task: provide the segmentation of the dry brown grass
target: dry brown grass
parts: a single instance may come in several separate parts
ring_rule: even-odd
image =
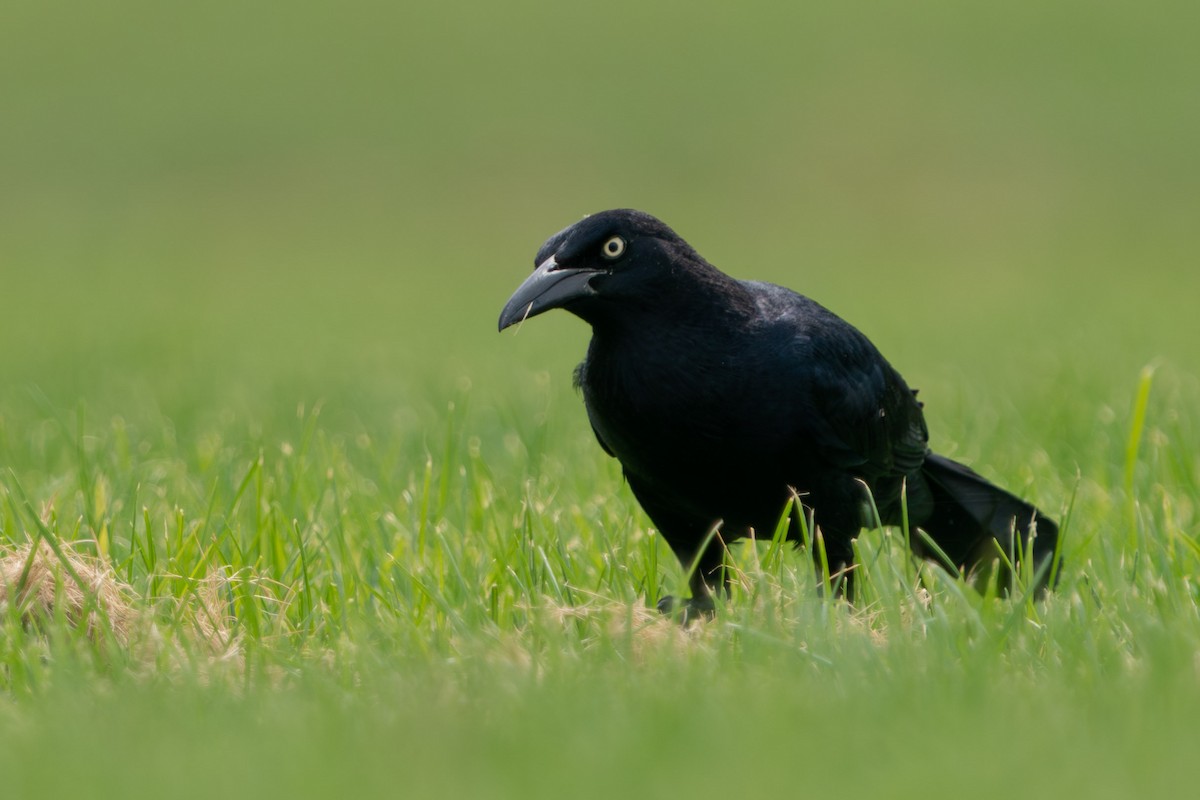
[[[131,587],[119,580],[108,565],[99,558],[82,553],[68,543],[59,543],[59,554],[44,541],[40,540],[35,544],[0,547],[0,611],[8,612],[15,603],[18,616],[27,628],[40,629],[60,615],[71,627],[85,630],[89,638],[98,639],[110,634],[120,644],[128,644],[141,615],[136,594]]]
[[[149,664],[162,662],[157,658],[166,648],[170,653],[167,663],[178,662],[184,655],[180,648],[187,648],[213,662],[241,659],[241,650],[220,591],[225,582],[218,577],[205,578],[176,608],[176,636],[163,636],[151,604],[118,577],[106,560],[80,551],[76,544],[58,541],[58,552],[42,539],[35,544],[0,546],[0,617],[14,612],[27,630],[44,631],[58,619],[97,642],[107,640],[134,653],[135,660]]]

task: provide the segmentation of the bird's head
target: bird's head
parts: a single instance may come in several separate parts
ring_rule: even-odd
[[[564,308],[589,321],[608,303],[646,296],[655,279],[682,263],[701,260],[689,246],[665,224],[651,215],[631,209],[618,209],[593,214],[552,236],[540,248],[535,259],[535,270],[518,288],[506,304],[499,318],[500,330],[554,308]]]

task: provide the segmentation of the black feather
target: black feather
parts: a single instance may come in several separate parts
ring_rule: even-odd
[[[909,523],[923,529],[954,566],[970,570],[992,562],[999,546],[1006,553],[1030,552],[1039,566],[1055,551],[1058,527],[1041,512],[963,466],[929,452],[927,427],[916,394],[861,332],[813,300],[774,284],[736,280],[716,269],[665,224],[641,211],[617,210],[594,215],[552,236],[537,254],[538,269],[514,295],[501,317],[500,328],[553,307],[562,307],[590,323],[594,333],[586,357],[575,374],[591,424],[604,450],[619,459],[634,494],[685,567],[695,563],[692,604],[708,606],[712,589],[728,586],[720,568],[725,544],[753,534],[770,535],[793,491],[821,530],[830,565],[837,571],[852,566],[852,541],[869,519],[865,484],[885,525],[901,523],[903,491],[907,491]],[[793,525],[788,537],[799,539],[799,525]],[[622,246],[602,247],[616,236]]]

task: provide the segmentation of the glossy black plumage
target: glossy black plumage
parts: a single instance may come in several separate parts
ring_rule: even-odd
[[[901,522],[901,487],[906,487],[910,523],[926,531],[953,566],[971,569],[994,559],[997,541],[1005,552],[1015,553],[1013,529],[1032,539],[1034,563],[1044,569],[1057,541],[1057,526],[1033,506],[996,487],[962,465],[930,453],[922,407],[906,383],[862,333],[814,301],[781,286],[734,279],[717,270],[661,221],[636,210],[615,210],[595,214],[551,237],[537,253],[535,273],[516,291],[500,317],[500,329],[552,308],[564,308],[592,325],[593,337],[576,377],[593,427],[604,450],[619,459],[633,493],[686,568],[696,563],[691,583],[694,606],[708,606],[712,587],[721,586],[722,545],[751,534],[771,536],[794,490],[821,532],[828,561],[850,583],[853,539],[870,519],[865,482],[885,525]],[[788,538],[800,537],[799,520],[792,520]]]

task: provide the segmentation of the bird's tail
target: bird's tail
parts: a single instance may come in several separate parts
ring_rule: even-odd
[[[940,549],[952,567],[987,573],[993,563],[997,564],[999,586],[1006,591],[1011,586],[1012,576],[1008,564],[1018,567],[1025,561],[1032,566],[1037,589],[1044,589],[1053,578],[1051,572],[1058,539],[1058,525],[1033,505],[992,484],[968,467],[936,454],[929,454],[921,470],[932,500],[932,510],[919,526]],[[1007,555],[1007,564],[1000,553]]]

